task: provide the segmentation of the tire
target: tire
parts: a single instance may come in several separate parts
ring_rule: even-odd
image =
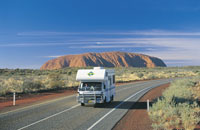
[[[85,104],[83,103],[81,103],[81,106],[85,106]]]
[[[96,103],[96,105],[95,103],[93,107],[96,108],[99,106],[99,103]]]
[[[104,103],[107,103],[107,100],[106,102],[107,98],[105,96]]]
[[[114,100],[114,96],[112,94],[111,99],[112,102]]]
[[[110,103],[113,101],[113,94],[110,98],[109,104]]]

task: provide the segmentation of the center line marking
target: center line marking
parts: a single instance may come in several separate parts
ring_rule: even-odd
[[[41,122],[53,117],[68,111],[77,107],[81,105],[79,104],[76,105],[71,107],[67,109],[52,115],[42,119],[30,124],[18,129],[18,130],[22,130],[29,127]],[[115,92],[120,92],[118,91],[123,90],[128,89],[133,87],[131,86],[132,87],[123,88]],[[120,105],[124,103],[122,101],[120,104],[115,107],[116,108],[120,106]],[[123,101],[125,101],[129,100],[132,96],[127,99]],[[137,93],[142,92],[140,91],[136,93],[133,95],[139,94]],[[108,114],[107,112],[106,116]],[[136,85],[139,86],[141,85]],[[150,88],[145,88],[148,89]],[[143,90],[145,90],[144,88]]]
[[[81,105],[79,104],[76,105],[71,107],[67,109],[52,115],[37,121],[28,125],[18,129],[19,130],[21,130],[29,127],[36,124],[48,119],[63,113],[77,107]]]
[[[42,119],[30,124],[18,129],[18,130],[22,130],[29,127],[41,122],[53,117],[61,114],[77,107],[81,105],[80,104],[76,104],[78,105],[75,105],[67,109],[52,115]],[[99,120],[89,128],[87,129],[89,130],[91,129],[97,124],[104,118],[110,114],[112,112],[126,101],[133,97],[139,93],[148,89],[154,88],[152,87],[148,87],[150,88],[146,88],[139,91],[126,99],[119,104],[105,115],[101,118],[99,119],[101,120]],[[119,92],[119,91],[127,89],[132,88],[132,85],[131,87],[123,88],[115,92]],[[139,84],[141,85],[136,85],[138,86],[143,85],[145,84]]]
[[[86,130],[90,130],[94,127],[106,117],[120,106],[125,102],[127,101],[138,94],[139,93],[140,93],[148,89],[154,88],[152,87],[148,88],[146,88],[141,90],[127,98],[119,104],[114,108],[111,110],[106,114],[102,117],[90,127]]]

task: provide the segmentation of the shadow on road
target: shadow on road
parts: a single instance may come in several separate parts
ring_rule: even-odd
[[[101,104],[97,104],[93,107],[98,108],[110,108],[122,109],[147,109],[147,102],[133,102],[131,101],[123,102],[124,103],[119,106],[117,105],[119,105],[121,102],[122,101],[114,101],[110,103]],[[148,103],[151,105],[149,106],[152,106],[152,102]],[[117,107],[118,108],[116,108],[116,106],[117,106],[119,107]]]
[[[119,106],[118,105],[123,101],[114,101],[110,103],[98,104],[94,105],[95,108],[109,108],[124,109],[144,109],[142,110],[147,109],[147,102],[136,102],[130,101],[122,102],[124,103]],[[151,107],[153,103],[157,102],[155,101],[153,102],[149,102],[149,106]],[[200,101],[196,102],[200,105]]]

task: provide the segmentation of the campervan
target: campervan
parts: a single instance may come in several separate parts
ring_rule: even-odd
[[[78,70],[76,78],[77,81],[80,81],[80,86],[79,84],[78,90],[77,101],[83,106],[86,104],[90,104],[105,103],[110,102],[114,100],[115,92],[115,71],[112,69],[105,69],[102,67],[95,67],[92,69],[82,69]]]

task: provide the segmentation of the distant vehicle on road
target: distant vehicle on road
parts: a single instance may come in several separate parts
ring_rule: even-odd
[[[82,69],[78,70],[76,78],[77,81],[80,81],[80,84],[78,90],[77,101],[83,106],[86,104],[90,104],[105,103],[113,101],[116,93],[115,90],[115,71],[112,69],[105,69],[102,67],[95,67],[92,69]]]

